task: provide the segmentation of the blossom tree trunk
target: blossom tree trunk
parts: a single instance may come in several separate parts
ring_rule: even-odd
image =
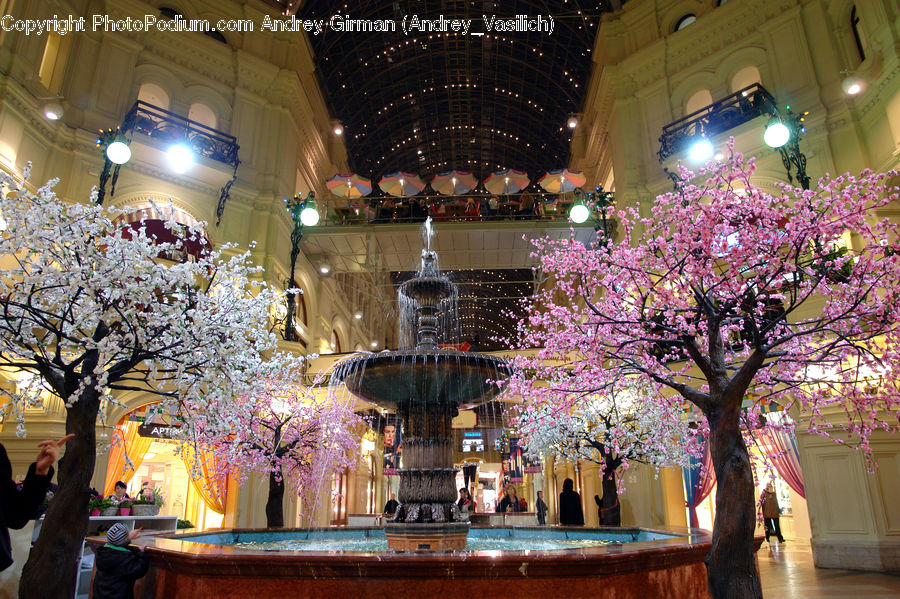
[[[285,485],[280,466],[277,470],[269,473],[269,486],[268,497],[265,508],[267,523],[267,528],[279,528],[284,527],[283,504]]]
[[[740,401],[733,401],[720,408],[714,408],[707,415],[710,428],[709,441],[711,455],[717,479],[716,510],[711,551],[706,559],[709,589],[714,598],[762,599],[762,594],[755,557],[752,546],[755,526],[754,495],[754,483],[748,452],[739,425]]]
[[[39,536],[23,569],[19,592],[20,599],[72,599],[79,560],[83,541],[87,532],[89,520],[87,505],[90,498],[90,482],[93,475],[96,458],[95,422],[100,403],[99,394],[94,388],[87,388],[67,411],[66,432],[76,434],[67,444],[65,456],[60,460],[57,475],[58,489],[46,512]]]
[[[600,525],[613,526],[621,526],[621,510],[618,504],[618,490],[616,478],[616,471],[617,467],[609,468],[602,475],[602,487],[603,495],[600,507],[602,516],[600,520]]]

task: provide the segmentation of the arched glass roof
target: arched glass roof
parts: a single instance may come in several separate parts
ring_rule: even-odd
[[[535,179],[549,169],[567,166],[572,130],[565,125],[569,116],[580,111],[591,67],[591,53],[601,13],[612,10],[609,2],[516,0],[490,1],[452,0],[363,1],[355,3],[319,0],[301,5],[297,18],[322,20],[331,25],[320,34],[309,33],[318,75],[332,115],[342,122],[352,170],[374,178],[398,170],[417,172],[427,180],[435,173],[455,168],[472,171],[481,178],[501,167],[524,169]],[[494,16],[506,26],[539,31],[489,31]],[[396,31],[346,31],[350,28],[367,27],[376,22]],[[450,31],[454,18],[468,24],[468,33]],[[413,24],[416,17],[421,27],[403,31],[402,23]]]

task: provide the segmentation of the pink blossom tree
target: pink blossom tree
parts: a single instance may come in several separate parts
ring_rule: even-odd
[[[744,419],[741,405],[751,392],[758,400],[777,401],[797,410],[806,430],[855,447],[869,456],[869,438],[874,429],[898,431],[898,366],[900,362],[900,255],[896,225],[878,214],[898,197],[884,186],[885,174],[825,177],[813,191],[782,185],[774,195],[753,184],[754,162],[731,152],[725,163],[711,163],[696,176],[683,169],[679,191],[659,196],[652,205],[618,211],[626,240],[590,248],[572,240],[537,242],[539,266],[551,282],[534,299],[521,323],[517,346],[541,348],[534,355],[517,357],[519,372],[509,383],[514,390],[553,401],[560,389],[534,384],[535,380],[551,380],[561,364],[581,378],[580,389],[605,390],[624,377],[638,377],[697,406],[708,421],[710,450],[718,485],[712,547],[707,559],[709,588],[715,599],[760,598],[761,590],[753,555],[754,507],[753,473],[741,427],[752,429],[754,414]],[[678,403],[659,392],[647,398],[663,412],[679,409]]]
[[[163,403],[177,409],[189,428],[196,414],[214,414],[227,426],[232,397],[249,392],[264,367],[263,353],[276,349],[277,339],[270,329],[270,310],[281,294],[255,280],[261,270],[250,263],[249,252],[232,255],[232,245],[202,253],[193,260],[174,260],[202,236],[201,225],[185,228],[172,220],[166,224],[175,241],[162,242],[152,237],[142,225],[135,227],[116,221],[116,215],[94,204],[64,203],[53,192],[54,180],[32,193],[25,185],[4,173],[0,175],[0,209],[4,226],[0,232],[0,368],[29,376],[34,383],[6,394],[1,413],[17,424],[18,432],[24,436],[26,409],[42,403],[41,393],[53,393],[65,402],[67,434],[74,434],[59,465],[57,490],[20,580],[20,598],[69,598],[84,537],[87,531],[89,490],[96,459],[96,423],[105,406],[114,400],[108,392],[134,390],[159,395]]]
[[[278,364],[255,389],[234,399],[237,409],[230,412],[236,416],[227,428],[198,425],[198,439],[201,445],[215,445],[220,451],[219,461],[245,481],[252,471],[268,476],[268,497],[265,509],[268,528],[284,527],[283,500],[286,485],[302,498],[307,518],[311,518],[318,504],[321,486],[330,482],[331,475],[358,463],[361,436],[366,428],[362,417],[354,412],[352,403],[325,384],[321,375],[308,385],[301,384],[302,373],[300,369],[289,370]]]

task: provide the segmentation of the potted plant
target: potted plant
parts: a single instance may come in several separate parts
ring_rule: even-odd
[[[162,492],[157,488],[153,488],[145,487],[132,502],[132,513],[136,516],[157,516],[164,502]]]
[[[101,511],[100,515],[105,517],[118,516],[119,505],[117,500],[111,498],[107,498],[102,500],[100,509]]]
[[[127,516],[131,515],[132,505],[132,501],[125,499],[119,503],[119,510],[118,515],[123,516]]]
[[[101,512],[104,506],[103,502],[108,501],[100,496],[96,496],[89,500],[88,508],[90,512],[90,516],[100,516]]]

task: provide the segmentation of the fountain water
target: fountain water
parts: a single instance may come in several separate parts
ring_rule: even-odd
[[[460,406],[473,407],[494,397],[501,389],[491,382],[509,377],[510,367],[505,360],[488,355],[440,349],[438,343],[449,336],[455,326],[457,287],[438,270],[437,255],[431,248],[432,231],[430,217],[425,224],[426,247],[422,250],[420,268],[415,276],[401,285],[398,293],[400,308],[400,350],[356,356],[337,367],[331,380],[336,383],[343,382],[354,395],[399,414],[403,425],[404,467],[400,472],[399,508],[385,529],[389,549],[435,551],[465,549],[469,524],[457,510],[451,422]]]

